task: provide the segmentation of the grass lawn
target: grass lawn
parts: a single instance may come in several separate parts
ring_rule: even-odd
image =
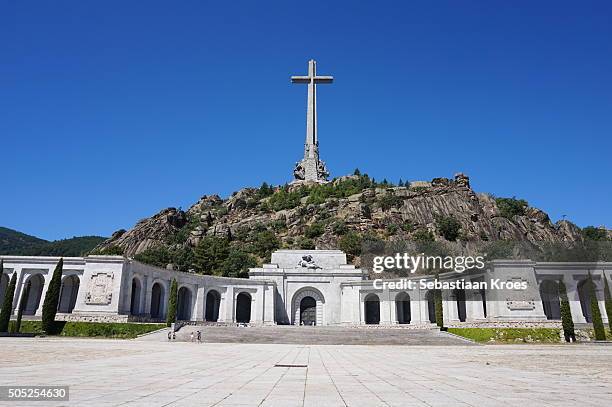
[[[55,323],[53,335],[69,337],[96,337],[115,338],[130,339],[142,334],[154,331],[165,327],[165,324],[139,323],[106,323],[84,322],[62,322],[59,321]],[[41,321],[22,321],[20,332],[25,333],[30,333],[43,334]],[[14,321],[11,321],[10,329],[13,329]]]
[[[483,343],[493,342],[498,343],[560,343],[560,334],[561,330],[556,328],[448,328],[448,332],[470,339],[476,342]]]

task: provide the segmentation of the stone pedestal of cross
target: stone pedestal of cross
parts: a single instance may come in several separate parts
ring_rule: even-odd
[[[333,76],[317,76],[316,71],[316,61],[310,59],[309,63],[308,76],[291,76],[292,83],[308,84],[307,111],[306,138],[304,152],[304,158],[296,164],[294,171],[295,182],[306,181],[311,181],[324,183],[329,175],[327,170],[323,161],[319,159],[317,121],[316,98],[316,84],[333,83]]]

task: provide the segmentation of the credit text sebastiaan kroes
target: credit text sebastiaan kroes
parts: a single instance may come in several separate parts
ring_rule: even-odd
[[[373,261],[373,271],[378,274],[388,270],[406,270],[414,274],[418,268],[429,269],[436,269],[446,271],[453,271],[461,273],[469,269],[483,269],[485,265],[483,256],[426,256],[422,253],[416,256],[405,253],[397,253],[392,256],[374,256]],[[523,290],[527,289],[527,281],[501,281],[501,279],[493,279],[489,281],[466,281],[462,279],[453,281],[444,281],[423,278],[417,281],[405,279],[387,281],[382,279],[374,279],[373,284],[375,289],[413,289],[418,288],[426,290],[437,289],[451,290],[456,289],[504,289]]]

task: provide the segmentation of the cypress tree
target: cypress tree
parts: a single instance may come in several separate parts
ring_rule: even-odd
[[[588,281],[590,293],[590,305],[592,320],[595,336],[595,340],[605,340],[606,338],[605,331],[596,295],[595,289],[595,285],[589,271],[589,281]]]
[[[434,301],[435,307],[436,323],[440,328],[444,328],[443,313],[442,292],[443,291],[438,289],[434,291]],[[436,272],[435,279],[439,280],[439,276]]]
[[[11,315],[13,310],[12,307],[16,284],[16,278],[17,274],[15,271],[12,276],[9,284],[6,291],[3,303],[2,309],[0,312],[0,332],[8,332],[9,324]]]
[[[42,329],[48,334],[52,334],[54,326],[55,318],[57,311],[61,286],[61,280],[63,265],[63,258],[61,258],[56,266],[46,292],[42,310]]]
[[[177,284],[176,279],[173,279],[171,285],[169,298],[168,300],[166,325],[169,327],[176,321],[177,301],[177,294],[178,288]]]
[[[22,299],[19,306],[18,311],[17,317],[13,332],[18,333],[20,332],[20,328],[22,319],[23,311],[24,311],[27,300],[29,297],[29,295],[31,287],[31,281],[28,281],[28,282],[26,286],[22,295]]]
[[[604,282],[604,290],[605,306],[606,312],[608,319],[608,324],[611,332],[612,330],[612,296],[610,290],[610,289],[605,273],[602,273]]]
[[[572,317],[571,310],[569,302],[567,295],[566,287],[562,280],[559,280],[559,294],[561,298],[560,306],[560,310],[564,335],[566,342],[576,342],[575,336],[574,325]]]

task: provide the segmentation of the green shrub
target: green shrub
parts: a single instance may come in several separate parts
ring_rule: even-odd
[[[46,292],[42,310],[42,328],[47,332],[51,332],[57,311],[61,286],[61,282],[63,266],[63,258],[60,259],[54,270]]]
[[[442,291],[440,290],[434,290],[434,300],[436,320],[436,324],[441,328],[444,328],[443,301],[442,303]],[[436,279],[440,279],[437,273],[435,276]]]
[[[11,315],[13,310],[12,306],[14,299],[15,290],[16,284],[16,279],[17,273],[13,271],[13,274],[11,278],[8,286],[5,292],[2,308],[0,312],[0,332],[8,332],[9,328],[9,323]]]
[[[321,222],[317,222],[312,224],[307,227],[304,234],[305,236],[306,237],[310,239],[314,239],[320,236],[324,233],[324,226]]]
[[[581,230],[582,235],[584,239],[598,241],[603,241],[608,240],[606,230],[603,228],[599,228],[592,226],[587,226]]]
[[[560,308],[560,310],[564,335],[566,342],[575,341],[575,334],[574,325],[572,317],[570,305],[568,300],[566,286],[561,279],[559,282]]]
[[[297,244],[298,248],[304,250],[314,250],[316,246],[313,240],[308,238],[302,237],[298,240]]]
[[[178,292],[178,287],[176,279],[173,279],[171,284],[170,291],[170,296],[169,294],[167,309],[166,326],[170,327],[172,323],[176,322],[176,318],[177,304],[178,297],[177,290]]]
[[[560,336],[560,330],[555,328],[448,328],[448,332],[467,338],[480,343],[490,342],[507,343],[558,343]]]
[[[332,226],[332,231],[335,235],[340,236],[341,236],[347,233],[349,229],[348,228],[345,222],[341,220],[337,220]]]
[[[349,255],[356,256],[360,255],[362,246],[362,237],[358,233],[351,231],[348,232],[339,239],[338,247],[343,251]]]
[[[436,216],[435,220],[438,231],[446,240],[451,241],[455,241],[459,237],[461,225],[457,219],[452,216]]]
[[[520,216],[525,214],[525,210],[528,206],[528,202],[524,200],[519,200],[514,197],[512,198],[496,198],[495,200],[501,216],[510,220],[512,220],[515,216],[519,215]]]
[[[165,324],[135,323],[104,323],[82,322],[75,322],[55,321],[50,331],[52,335],[56,335],[68,337],[99,337],[114,338],[131,339],[143,334],[164,328]],[[21,332],[27,333],[44,334],[41,321],[23,321]]]
[[[289,192],[287,188],[281,188],[280,190],[271,195],[267,203],[272,210],[277,211],[288,209],[292,209],[300,205],[301,194],[297,191]]]
[[[378,199],[378,203],[383,211],[387,211],[392,208],[400,206],[403,202],[402,198],[397,196],[393,193],[390,192],[383,195]]]
[[[590,295],[590,307],[592,316],[593,326],[596,341],[597,340],[606,340],[605,329],[603,323],[599,306],[596,295],[594,281],[593,283],[591,275],[589,272],[589,280],[588,280]]]
[[[430,230],[424,229],[420,229],[413,233],[412,238],[414,241],[421,242],[432,242],[435,240],[433,235]]]
[[[194,266],[199,273],[210,275],[220,275],[222,274],[221,270],[223,263],[229,255],[230,248],[228,239],[216,237],[217,236],[207,236],[200,241],[194,252]]]

